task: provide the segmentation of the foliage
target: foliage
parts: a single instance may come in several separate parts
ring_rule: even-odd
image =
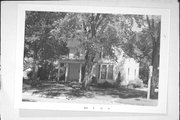
[[[68,53],[68,49],[66,47],[66,43],[61,41],[59,41],[56,39],[51,35],[51,30],[55,27],[52,25],[56,19],[62,19],[65,15],[65,13],[47,12],[28,11],[26,12],[25,31],[25,47],[24,56],[27,57],[33,57],[34,59],[41,60],[55,58],[59,57],[60,54],[66,54]]]
[[[143,83],[147,85],[148,84],[149,76],[149,66],[143,63],[140,64],[139,73],[139,78],[143,80]]]
[[[160,16],[148,15],[145,16],[145,15],[140,16],[132,15],[129,23],[131,24],[133,20],[136,21],[137,25],[137,26],[142,28],[142,31],[138,32],[132,32],[132,28],[128,29],[130,30],[125,30],[125,33],[129,33],[128,34],[124,34],[124,31],[123,33],[124,37],[122,37],[121,42],[122,42],[121,46],[125,53],[129,56],[134,58],[138,61],[143,64],[146,64],[146,66],[153,66],[153,72],[151,82],[151,99],[155,93],[155,88],[158,84],[159,77],[159,69],[158,71],[159,64],[159,54],[160,44],[161,20]]]
[[[42,64],[46,61],[49,60],[53,61],[55,59],[59,58],[60,55],[68,54],[69,50],[66,46],[67,45],[66,42],[58,40],[52,35],[51,30],[54,29],[55,26],[53,26],[54,21],[61,19],[63,19],[66,14],[67,13],[52,12],[48,12],[30,11],[26,11],[25,30],[25,35],[24,54],[24,58],[33,58],[32,69],[33,76],[32,74],[32,79],[36,80],[38,75],[38,64]]]
[[[143,81],[140,79],[137,79],[129,81],[128,86],[128,88],[142,88],[143,86]]]
[[[110,55],[111,56],[113,56],[112,49],[112,47],[111,46],[115,44],[117,39],[116,36],[116,31],[113,27],[109,26],[108,25],[110,21],[110,15],[106,14],[85,13],[68,13],[64,19],[55,23],[56,27],[57,25],[56,29],[53,30],[53,34],[57,36],[58,36],[59,39],[65,39],[66,41],[71,40],[75,40],[80,41],[81,44],[78,46],[85,51],[87,56],[85,57],[88,57],[88,54],[94,54],[94,52],[98,52],[99,53],[103,50],[100,48],[105,47],[104,52]]]
[[[108,56],[113,59],[117,56],[115,56],[113,50],[113,46],[116,46],[119,41],[116,30],[112,25],[113,20],[111,20],[114,16],[109,14],[83,13],[68,13],[63,20],[61,20],[55,23],[56,27],[57,28],[53,30],[54,35],[59,36],[60,39],[65,39],[66,41],[71,40],[79,41],[80,43],[79,47],[84,50],[85,56],[85,71],[83,76],[85,76],[84,78],[85,84],[88,84],[88,82],[92,77],[91,73],[92,73],[95,64],[100,56],[101,52],[102,52]]]

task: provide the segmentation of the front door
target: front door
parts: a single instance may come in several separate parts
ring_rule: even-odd
[[[77,81],[78,83],[79,79],[80,65],[79,63],[69,63],[68,76],[67,80],[73,81]]]

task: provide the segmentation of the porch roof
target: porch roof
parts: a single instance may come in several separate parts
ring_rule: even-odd
[[[84,59],[62,59],[58,61],[61,63],[83,63],[84,65],[85,61]],[[116,61],[112,61],[98,60],[100,61],[95,61],[99,64],[114,64],[115,62]]]
[[[85,63],[85,60],[72,59],[62,59],[58,62],[63,63]]]

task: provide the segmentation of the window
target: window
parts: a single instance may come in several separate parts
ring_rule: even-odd
[[[113,79],[113,65],[103,64],[102,66],[101,64],[100,71],[100,79]]]
[[[134,78],[136,78],[136,70],[135,68],[134,74]]]
[[[128,81],[130,78],[130,68],[128,68]]]
[[[107,72],[106,74],[107,70],[107,66],[106,65],[102,65],[101,68],[101,79],[106,79],[106,76]]]
[[[108,79],[113,79],[113,65],[109,65],[108,68]]]

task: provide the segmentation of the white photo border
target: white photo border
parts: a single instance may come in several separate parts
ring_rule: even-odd
[[[133,8],[127,7],[129,8],[121,7],[104,7],[96,6],[98,7],[67,5],[46,5],[24,4],[20,4],[18,7],[17,37],[16,61],[16,66],[15,71],[16,69],[15,82],[15,108],[18,109],[36,109],[59,110],[82,111],[92,111],[113,112],[117,112],[140,113],[152,113],[165,114],[167,111],[167,104],[168,72],[168,62],[169,48],[170,20],[170,10],[168,9],[143,8]],[[30,102],[22,102],[22,87],[23,65],[23,56],[24,46],[25,24],[25,11],[40,11],[63,12],[77,12],[98,13],[102,13],[125,14],[135,14],[156,15],[160,15],[161,17],[161,29],[160,52],[160,57],[159,86],[158,105],[156,106],[149,106],[127,105],[111,105],[89,104],[84,104],[62,103]]]

